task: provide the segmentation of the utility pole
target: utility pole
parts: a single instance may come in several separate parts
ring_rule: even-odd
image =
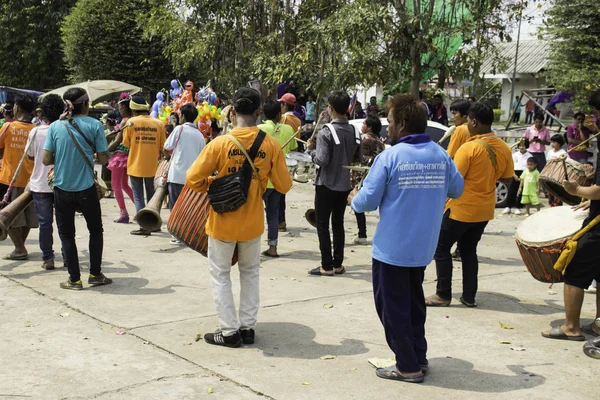
[[[518,57],[519,52],[520,36],[522,18],[523,10],[523,2],[521,2],[521,6],[520,10],[519,19],[517,39],[515,56],[513,73],[511,85],[511,95],[510,104],[512,104],[513,99],[515,95],[515,85],[517,69]],[[512,109],[513,113],[516,111]],[[511,117],[512,119],[512,112]]]

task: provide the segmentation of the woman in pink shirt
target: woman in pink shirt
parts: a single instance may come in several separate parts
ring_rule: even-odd
[[[550,145],[550,137],[548,129],[543,126],[544,119],[543,115],[537,114],[534,118],[534,125],[526,129],[525,135],[524,137],[529,140],[530,144],[528,150],[535,159],[536,157],[538,171],[542,171],[546,164],[545,147],[546,145]]]
[[[574,114],[575,123],[567,128],[567,134],[569,157],[576,161],[582,163],[588,163],[589,154],[588,153],[586,144],[584,148],[574,151],[570,150],[578,146],[582,142],[588,139],[591,133],[590,129],[584,126],[585,114],[581,112],[578,112]]]

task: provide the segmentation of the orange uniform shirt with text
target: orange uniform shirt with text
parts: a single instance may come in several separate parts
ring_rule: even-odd
[[[470,134],[468,128],[466,124],[463,124],[456,127],[454,133],[451,135],[449,144],[447,148],[447,151],[451,158],[455,158],[454,157],[457,151],[460,147],[470,139]]]
[[[158,166],[158,160],[163,148],[166,138],[164,124],[157,119],[145,115],[129,118],[128,123],[133,123],[133,125],[125,128],[123,136],[123,145],[129,148],[127,168],[127,175],[137,177],[154,177]]]
[[[514,167],[511,150],[505,142],[491,133],[479,135],[473,137],[459,148],[454,158],[455,163],[464,180],[464,192],[458,199],[450,199],[446,206],[446,210],[450,209],[450,219],[462,222],[482,222],[494,219],[494,215],[496,200],[496,181],[501,178],[512,178],[514,174]],[[496,167],[494,167],[486,149],[477,139],[482,139],[490,146],[496,156]]]
[[[281,118],[280,123],[285,124],[291,126],[294,132],[294,134],[296,134],[301,125],[301,122],[299,118],[295,116],[292,112],[291,112],[284,114]]]
[[[205,232],[215,239],[225,241],[249,241],[262,235],[264,231],[264,209],[262,196],[270,179],[276,191],[286,194],[290,189],[292,182],[280,144],[274,137],[267,134],[254,160],[254,164],[258,171],[258,177],[254,174],[249,190],[247,202],[237,210],[232,212],[221,214],[215,213],[211,206]],[[197,159],[187,171],[187,183],[191,189],[200,192],[207,191],[212,181],[237,171],[243,164],[246,158],[235,143],[225,136],[219,136],[208,144]],[[229,134],[235,136],[248,152],[252,146],[259,130],[257,126],[248,128],[235,128]],[[212,176],[215,171],[219,171],[216,177]]]
[[[35,126],[34,124],[25,122],[13,121],[15,122],[5,123],[0,129],[0,149],[4,149],[0,171],[0,183],[9,185],[20,162],[23,156],[30,132]],[[21,188],[26,187],[33,170],[33,161],[27,157],[13,186]]]

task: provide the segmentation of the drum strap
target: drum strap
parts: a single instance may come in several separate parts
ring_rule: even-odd
[[[491,162],[493,167],[496,168],[497,164],[497,161],[496,156],[492,148],[485,140],[481,139],[477,139],[476,142],[478,142],[482,144],[488,154],[488,156]]]
[[[573,238],[567,241],[560,255],[553,268],[554,270],[559,272],[564,275],[567,267],[570,263],[574,257],[576,253],[578,241],[582,236],[588,232],[600,222],[600,215],[595,217],[592,221],[579,231],[578,231]]]

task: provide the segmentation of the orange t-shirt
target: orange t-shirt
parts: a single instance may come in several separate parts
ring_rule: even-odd
[[[468,128],[466,124],[461,125],[456,127],[454,133],[451,135],[449,144],[447,148],[447,152],[453,159],[457,151],[460,147],[470,139],[470,134]]]
[[[510,178],[514,176],[514,166],[511,151],[507,144],[493,133],[478,135],[471,138],[457,150],[454,161],[464,180],[464,192],[458,199],[450,199],[446,205],[446,210],[450,209],[450,218],[463,222],[482,222],[494,219],[494,213],[496,201],[495,193],[497,180],[501,178]],[[496,167],[493,166],[487,151],[483,144],[476,140],[483,139],[492,149],[496,158]]]
[[[23,156],[28,139],[29,133],[36,125],[26,122],[15,121],[10,123],[5,123],[0,129],[0,149],[4,149],[4,153],[0,170],[0,183],[9,185],[17,168],[19,163]],[[33,161],[26,157],[19,174],[15,182],[14,186],[20,188],[26,187],[33,170]]]
[[[290,112],[283,115],[282,115],[280,123],[290,125],[293,129],[294,133],[296,133],[300,127],[301,126],[301,122],[299,118],[295,116],[292,112]]]
[[[258,170],[258,177],[254,173],[249,189],[247,202],[237,210],[223,214],[215,213],[211,206],[209,213],[206,229],[206,233],[215,239],[225,241],[248,241],[261,236],[264,231],[264,212],[262,196],[270,179],[276,191],[286,194],[292,186],[292,180],[287,168],[284,155],[278,140],[267,134],[254,160],[255,166]],[[212,180],[231,174],[244,163],[245,157],[236,144],[225,136],[218,136],[205,147],[197,159],[188,170],[186,175],[187,183],[191,189],[200,192],[207,191]],[[248,153],[258,133],[259,127],[235,128],[228,133],[233,135],[245,148]],[[214,171],[218,171],[217,177],[212,176]]]
[[[123,139],[123,145],[129,148],[127,168],[127,175],[135,177],[154,177],[158,166],[158,160],[163,148],[166,138],[164,124],[159,120],[146,115],[129,118],[128,123],[133,123],[133,126],[124,128]]]

